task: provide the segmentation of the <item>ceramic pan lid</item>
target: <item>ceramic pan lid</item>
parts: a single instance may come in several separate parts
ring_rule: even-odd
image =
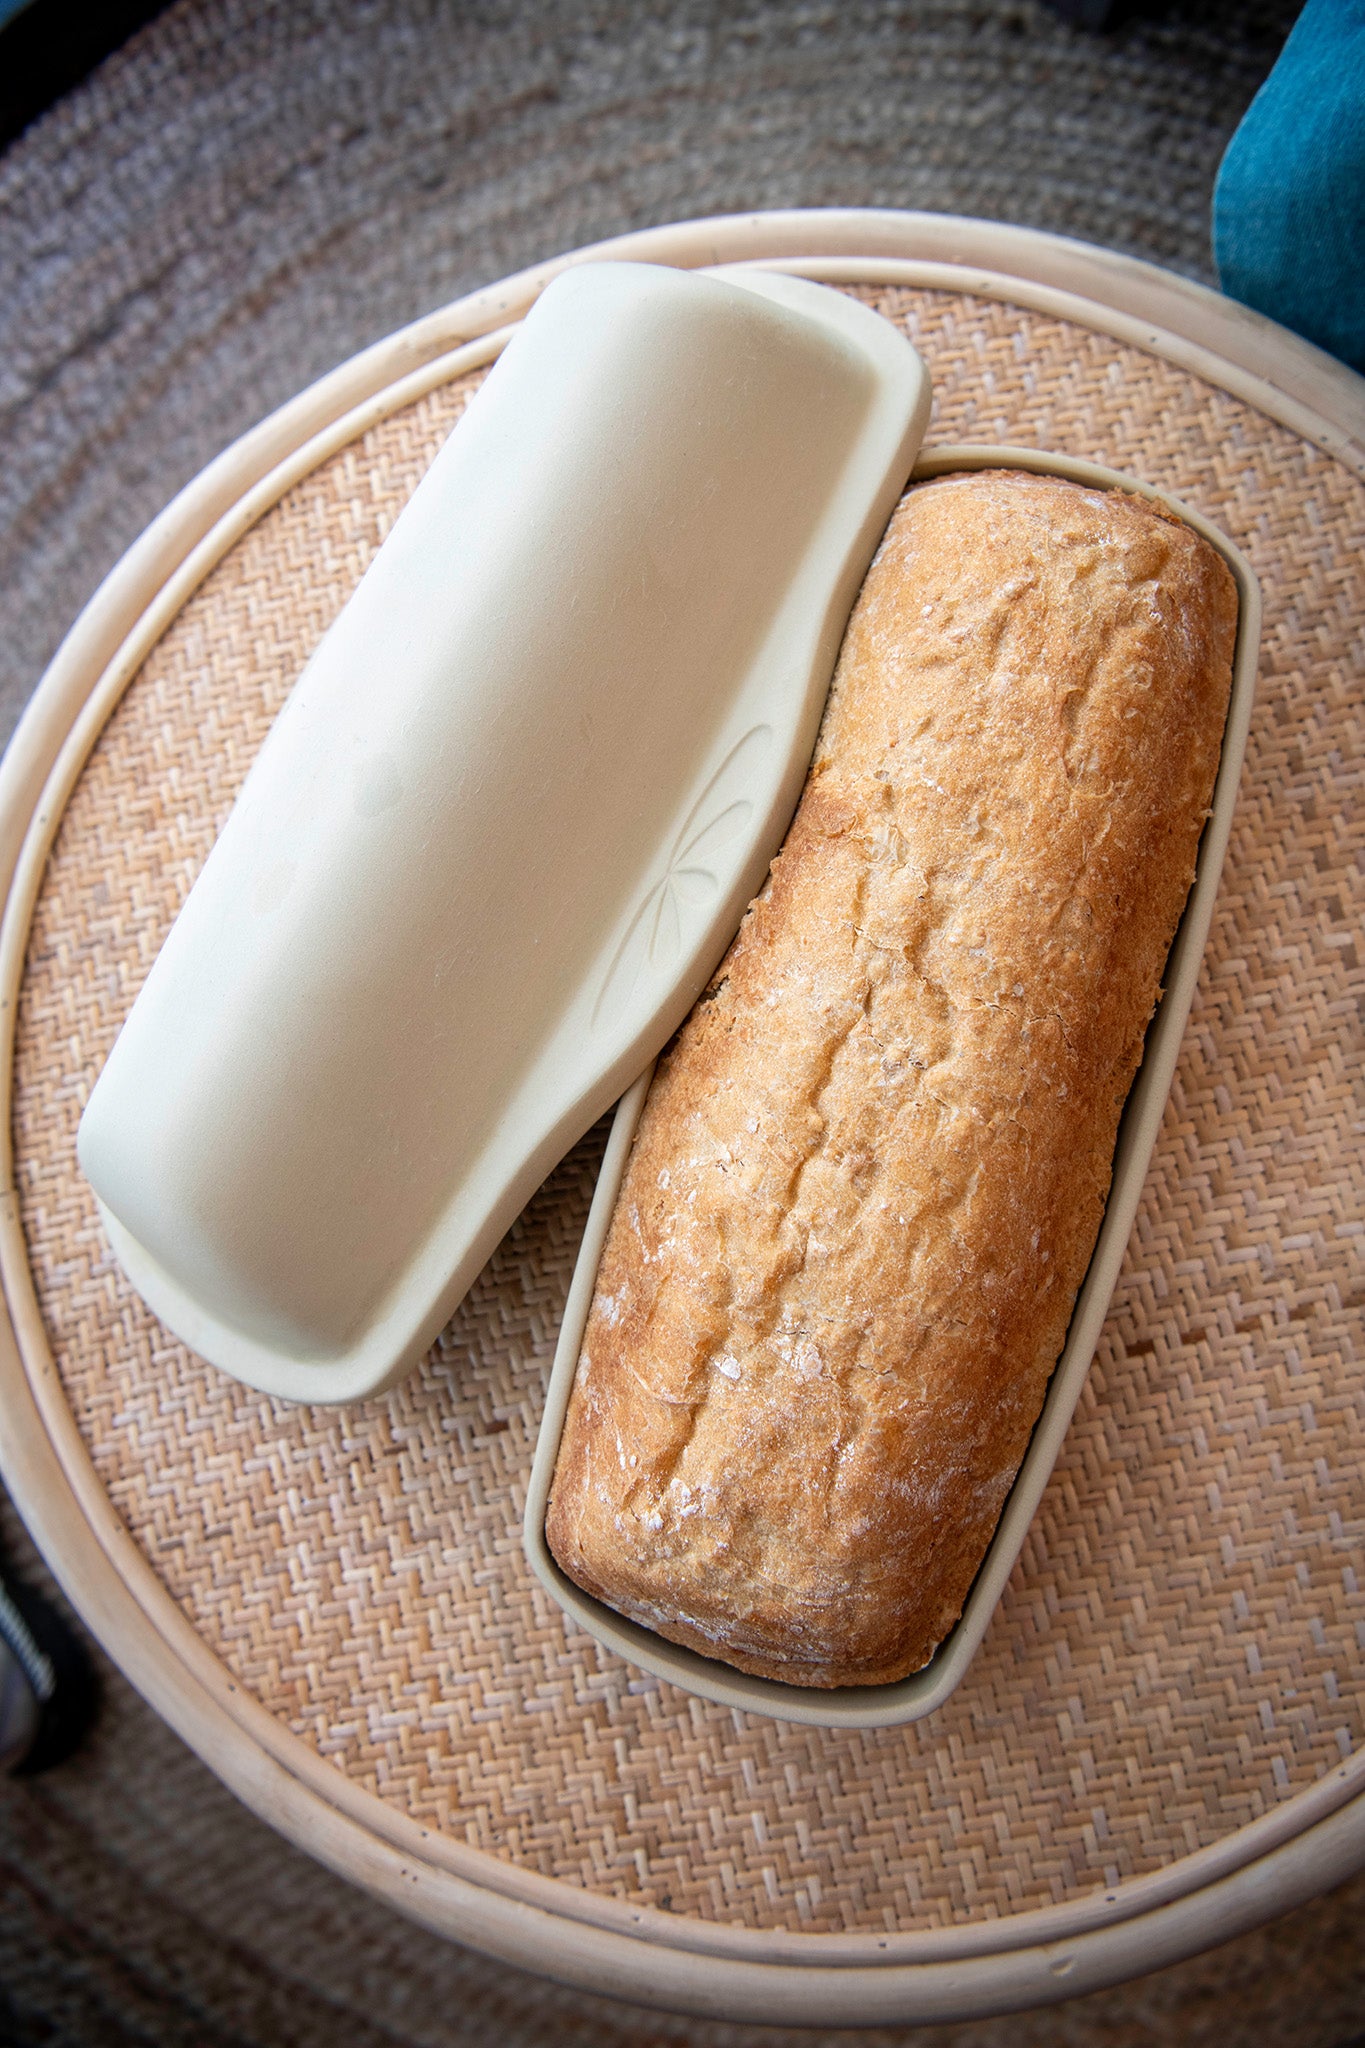
[[[292,693],[115,1046],[80,1128],[80,1155],[121,1263],[160,1318],[204,1356],[255,1386],[296,1399],[342,1401],[388,1386],[422,1354],[542,1175],[659,1049],[699,992],[761,880],[797,799],[846,616],[917,450],[930,403],[924,365],[896,329],[846,296],[794,279],[750,273],[724,281],[631,263],[569,271],[547,290],[462,418]]]

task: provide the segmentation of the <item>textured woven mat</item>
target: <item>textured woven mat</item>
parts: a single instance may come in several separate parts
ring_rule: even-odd
[[[16,1081],[16,1167],[39,1295],[68,1395],[111,1500],[198,1632],[275,1715],[351,1777],[420,1819],[510,1862],[598,1891],[753,1926],[875,1930],[1009,1913],[1166,1865],[1304,1789],[1363,1739],[1365,1596],[1360,1586],[1364,1164],[1360,1142],[1361,878],[1349,811],[1365,751],[1363,486],[1329,458],[1177,369],[1040,315],[940,294],[894,291],[874,300],[906,325],[928,357],[939,393],[932,438],[1028,441],[1128,468],[1187,497],[1248,550],[1268,598],[1259,709],[1205,970],[1131,1249],[1086,1394],[1005,1600],[965,1685],[940,1715],[907,1730],[854,1736],[737,1718],[633,1673],[575,1633],[529,1581],[517,1526],[545,1377],[600,1140],[586,1140],[524,1213],[421,1371],[395,1394],[343,1413],[286,1409],[219,1377],[167,1337],[114,1270],[73,1157],[79,1106],[276,707],[457,412],[463,391],[441,391],[373,432],[301,485],[230,554],[157,648],[98,746],[64,821],[38,910],[21,1004]]]
[[[0,159],[0,419],[0,731],[7,731],[64,629],[103,573],[186,479],[273,406],[377,338],[478,286],[599,238],[683,218],[771,207],[920,207],[1041,226],[1210,280],[1209,197],[1221,153],[1289,31],[1302,0],[1199,0],[1199,5],[1140,6],[1110,35],[1077,33],[1037,0],[751,1],[734,8],[703,0],[483,0],[477,5],[408,0],[181,0]]]

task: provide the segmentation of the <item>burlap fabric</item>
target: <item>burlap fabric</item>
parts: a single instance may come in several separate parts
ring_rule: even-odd
[[[464,401],[450,386],[380,426],[306,480],[230,554],[163,639],[112,721],[68,807],[38,909],[20,1007],[15,1122],[18,1182],[38,1292],[67,1395],[111,1500],[165,1584],[241,1684],[338,1769],[436,1831],[564,1884],[702,1919],[805,1932],[941,1926],[1062,1901],[1172,1863],[1311,1785],[1362,1741],[1361,1335],[1365,1293],[1359,1079],[1361,881],[1347,812],[1362,759],[1362,483],[1342,465],[1181,370],[1039,314],[935,292],[873,294],[927,354],[938,394],[931,440],[1022,440],[1129,469],[1189,499],[1248,551],[1268,599],[1261,687],[1243,788],[1204,973],[1128,1260],[1084,1399],[1007,1596],[965,1685],[940,1715],[910,1729],[849,1736],[729,1715],[635,1673],[571,1630],[528,1578],[517,1525],[546,1372],[600,1140],[586,1139],[522,1217],[417,1376],[388,1397],[338,1413],[285,1408],[225,1381],[169,1339],[115,1271],[73,1160],[74,1125],[102,1058],[280,700]]]

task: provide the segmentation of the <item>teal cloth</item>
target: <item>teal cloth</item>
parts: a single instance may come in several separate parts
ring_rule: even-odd
[[[1233,137],[1220,167],[1213,200],[1214,255],[1225,293],[1275,319],[1365,372],[1365,0],[1308,0],[1274,68]]]

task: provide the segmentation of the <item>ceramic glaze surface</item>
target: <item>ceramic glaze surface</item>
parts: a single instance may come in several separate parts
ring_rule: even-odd
[[[693,1000],[759,881],[796,800],[848,607],[918,445],[928,384],[914,350],[875,314],[820,286],[754,275],[727,282],[627,263],[571,271],[547,289],[438,457],[291,695],[117,1042],[81,1125],[80,1155],[121,1262],[162,1320],[211,1360],[264,1389],[303,1399],[346,1399],[388,1383],[423,1351],[541,1174],[653,1054]]]

